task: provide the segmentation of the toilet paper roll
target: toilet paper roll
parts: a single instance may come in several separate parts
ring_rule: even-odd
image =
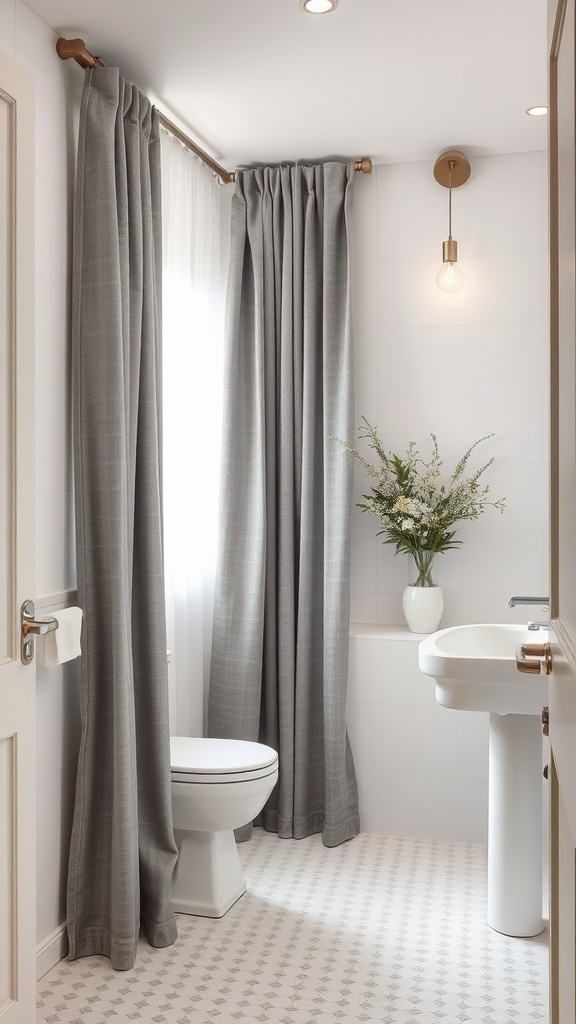
[[[70,607],[56,612],[55,616],[59,622],[58,628],[37,638],[39,660],[41,665],[48,667],[53,667],[76,658],[81,655],[81,646],[80,642],[82,619],[82,610],[78,607]]]

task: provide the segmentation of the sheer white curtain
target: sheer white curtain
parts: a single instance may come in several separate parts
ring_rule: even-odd
[[[223,311],[224,282],[221,261],[220,206],[222,187],[205,165],[170,136],[162,133],[163,253],[163,334],[164,526],[171,735],[202,735],[204,722],[204,694],[207,690],[212,629],[213,583],[216,555],[222,391]]]

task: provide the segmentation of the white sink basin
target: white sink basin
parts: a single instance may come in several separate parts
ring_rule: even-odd
[[[419,666],[421,671],[436,680],[436,699],[439,704],[452,709],[483,711],[501,714],[541,715],[543,705],[547,704],[547,676],[519,673],[516,664],[516,650],[522,643],[541,644],[548,642],[548,632],[544,629],[529,631],[526,626],[510,624],[472,624],[447,628],[430,635],[419,644]]]

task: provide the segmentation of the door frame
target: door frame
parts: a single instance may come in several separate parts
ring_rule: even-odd
[[[0,995],[0,1018],[3,1024],[29,1024],[36,1016],[36,733],[35,728],[36,682],[35,663],[23,666],[20,655],[20,609],[23,602],[34,595],[35,583],[35,261],[35,80],[29,72],[0,49],[0,101],[2,108],[3,161],[1,199],[5,215],[4,249],[0,255],[0,273],[3,277],[4,317],[0,327],[0,362],[5,403],[5,446],[0,468],[0,544],[5,545],[1,585],[6,596],[6,625],[0,645],[0,779],[0,835],[4,840],[0,858],[0,879],[9,895],[0,924],[0,948],[6,945]]]

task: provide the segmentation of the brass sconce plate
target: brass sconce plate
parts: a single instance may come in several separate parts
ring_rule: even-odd
[[[465,154],[457,150],[448,150],[440,155],[435,162],[433,173],[437,182],[446,188],[450,187],[450,182],[453,189],[465,183],[469,178],[471,171],[470,163]],[[451,172],[451,183],[450,180],[450,171]]]

